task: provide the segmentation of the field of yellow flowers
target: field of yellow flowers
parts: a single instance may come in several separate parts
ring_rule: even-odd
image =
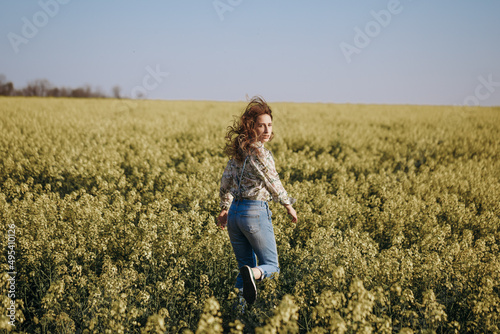
[[[477,108],[442,106],[398,106],[273,103],[275,139],[266,146],[273,152],[280,176],[289,194],[297,199],[298,223],[292,223],[283,208],[271,203],[281,268],[280,276],[260,283],[258,302],[242,311],[233,287],[238,268],[226,232],[217,228],[219,181],[228,158],[222,155],[225,129],[244,108],[246,103],[171,101],[137,101],[98,99],[0,98],[0,207],[2,260],[0,331],[35,333],[372,333],[500,333],[500,108]]]

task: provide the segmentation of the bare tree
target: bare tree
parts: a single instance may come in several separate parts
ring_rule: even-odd
[[[52,88],[48,91],[47,96],[54,97],[61,97],[61,90],[57,87],[53,87],[55,88]]]
[[[13,83],[11,82],[7,82],[5,75],[1,74],[0,75],[0,96],[12,96],[14,93],[15,92]]]
[[[115,98],[120,99],[121,97],[121,87],[117,85],[115,85],[112,89],[114,99]]]
[[[10,96],[14,95],[15,92],[14,87],[12,82],[7,82],[9,83],[2,84],[0,87],[0,95],[5,96]]]
[[[81,88],[71,89],[70,97],[74,97],[79,98],[85,97],[85,93],[84,89]]]
[[[48,93],[52,86],[48,80],[44,79],[37,79],[37,80],[30,82],[23,90],[24,95],[27,96],[37,96],[44,97],[48,96]]]
[[[91,98],[92,97],[100,98],[104,98],[108,97],[106,95],[100,87],[97,87],[92,94]]]
[[[98,98],[105,98],[109,97],[102,89],[98,87],[94,89],[88,84],[81,87],[74,88],[74,89],[66,87],[55,87],[47,79],[39,79],[29,82],[26,87],[15,90],[12,82],[8,82],[5,75],[0,74],[0,95],[9,96],[19,95],[22,96],[58,97]],[[120,99],[122,90],[120,86],[116,85],[112,89],[113,97]],[[137,97],[140,98],[144,96],[140,95]]]

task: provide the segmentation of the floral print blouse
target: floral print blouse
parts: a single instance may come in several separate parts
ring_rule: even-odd
[[[271,152],[259,141],[251,145],[257,149],[257,154],[252,154],[248,155],[243,172],[240,188],[241,192],[241,198],[253,200],[270,201],[271,199],[284,205],[289,204],[293,204],[297,201],[293,198],[289,197],[280,180],[275,167],[275,163]],[[220,190],[220,205],[221,209],[229,209],[233,199],[238,197],[238,184],[244,162],[239,162],[234,159],[230,159],[227,164],[222,176]]]

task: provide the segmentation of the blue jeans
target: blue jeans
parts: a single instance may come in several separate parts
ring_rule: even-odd
[[[238,264],[239,268],[247,265],[252,268],[257,266],[261,270],[262,274],[262,278],[268,277],[275,273],[279,273],[279,269],[277,249],[271,217],[272,215],[267,202],[254,200],[234,200],[229,210],[227,228],[229,236]],[[239,273],[236,280],[235,287],[239,289],[243,288],[243,281]],[[256,256],[260,265],[257,265]]]

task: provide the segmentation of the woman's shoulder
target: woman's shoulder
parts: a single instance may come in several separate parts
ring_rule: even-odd
[[[263,144],[259,143],[260,144],[255,143],[251,145],[251,149],[249,150],[248,155],[254,158],[262,158],[270,155],[270,151],[266,148],[265,148]]]
[[[263,143],[259,142],[256,142],[250,145],[250,146],[254,151],[259,152],[270,152],[270,150],[265,147]]]
[[[232,158],[228,160],[227,165],[232,168],[238,168],[242,166],[244,161],[239,161],[239,160],[235,158]]]
[[[263,165],[272,164],[274,163],[274,158],[270,150],[266,148],[262,145],[255,147],[255,151],[250,154],[251,161],[252,160],[259,165]]]

